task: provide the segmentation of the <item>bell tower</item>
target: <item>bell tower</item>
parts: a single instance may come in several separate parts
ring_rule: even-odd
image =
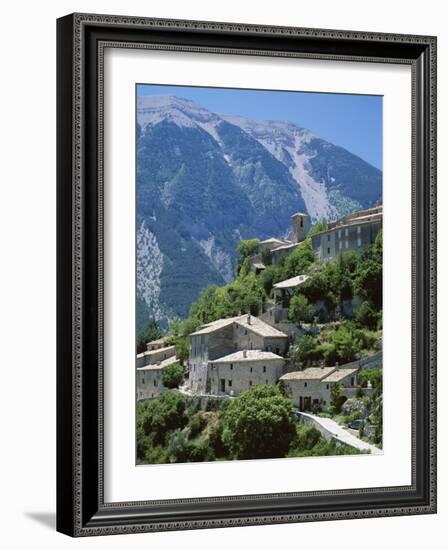
[[[291,216],[292,222],[292,242],[297,243],[302,242],[306,237],[308,231],[309,221],[309,215],[302,213],[296,213]]]

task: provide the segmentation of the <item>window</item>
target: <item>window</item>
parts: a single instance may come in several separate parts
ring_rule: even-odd
[[[304,387],[307,387],[307,382],[304,382]]]
[[[245,329],[245,335],[247,335],[247,329]]]
[[[233,365],[231,362],[230,366],[230,370],[233,370]]]
[[[330,254],[330,247],[328,247],[327,250],[327,254]]]
[[[154,379],[154,387],[157,387],[157,381],[158,380]]]
[[[360,235],[361,233],[361,226],[357,226],[357,234]]]
[[[263,366],[263,373],[266,373],[266,366]]]
[[[253,372],[253,368],[251,366],[250,368],[250,372],[252,373]]]
[[[329,390],[330,385],[328,384],[326,384],[326,389]]]
[[[141,381],[143,385],[144,383],[145,385],[145,379],[143,376]]]
[[[355,382],[355,379],[352,375],[351,380],[351,386],[354,386]]]
[[[300,221],[300,227],[303,227],[303,218],[301,218]]]
[[[348,232],[349,232],[347,227],[345,230],[345,236],[348,237]]]
[[[250,379],[249,384],[249,386],[252,386],[252,382]]]
[[[345,247],[347,250],[349,246],[349,242],[347,238],[345,241]]]
[[[327,236],[327,240],[330,241],[331,237],[329,233]]]
[[[340,230],[338,230],[338,236],[340,239],[342,235],[342,231]]]
[[[266,385],[270,384],[269,383],[267,379],[266,380]]]
[[[232,387],[232,380],[228,380],[228,386],[231,387]]]
[[[357,240],[357,246],[360,247],[361,247],[361,237],[358,237]]]

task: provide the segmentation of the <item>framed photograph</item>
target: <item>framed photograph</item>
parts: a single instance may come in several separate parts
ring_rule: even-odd
[[[436,37],[83,14],[72,14],[57,20],[58,262],[58,449],[57,530],[72,536],[80,536],[436,513]]]

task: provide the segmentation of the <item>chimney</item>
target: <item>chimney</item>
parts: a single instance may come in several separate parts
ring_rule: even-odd
[[[243,351],[243,358],[247,358],[247,351],[245,348]]]
[[[247,315],[247,324],[250,325],[251,325],[251,315],[249,312]]]

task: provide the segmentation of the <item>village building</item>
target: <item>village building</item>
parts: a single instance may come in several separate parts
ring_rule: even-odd
[[[311,367],[301,371],[290,372],[282,376],[280,380],[283,384],[286,395],[290,398],[294,405],[302,411],[311,410],[315,407],[325,411],[330,407],[331,401],[331,389],[333,385],[338,384],[341,389],[341,398],[345,400],[355,396],[360,387],[356,375],[360,368],[346,368],[334,366],[332,367]],[[363,388],[363,392],[367,394],[372,393],[372,388]]]
[[[167,337],[163,337],[156,340],[151,341],[147,343],[146,344],[146,350],[148,351],[152,351],[161,349],[165,347],[167,347]]]
[[[209,379],[210,393],[216,395],[225,395],[238,396],[253,385],[271,385],[275,384],[283,373],[283,367],[285,363],[284,358],[271,352],[259,350],[241,350],[209,362]]]
[[[175,364],[179,362],[177,357],[173,355],[162,361],[137,368],[137,385],[136,389],[137,395],[137,400],[156,398],[162,391],[167,389],[163,383],[162,375],[163,371],[167,366]]]
[[[249,314],[245,314],[236,317],[221,319],[204,325],[190,335],[190,354],[188,363],[189,369],[189,386],[192,391],[198,393],[210,393],[209,363],[237,351],[248,350],[257,350],[271,352],[281,356],[286,355],[289,344],[287,335],[260,319]]]
[[[274,303],[284,310],[287,310],[290,304],[290,300],[294,294],[295,290],[309,279],[309,276],[303,274],[278,282],[273,285],[273,291]]]
[[[263,251],[269,251],[270,264],[274,265],[278,265],[282,259],[292,252],[296,248],[305,240],[309,227],[309,215],[300,212],[291,215],[291,239],[282,239],[273,237],[260,241],[259,245],[260,249],[260,253],[250,258],[250,268],[257,273],[266,268],[263,258]]]
[[[138,354],[136,360],[136,364],[137,368],[139,368],[147,365],[151,365],[155,364],[175,355],[175,345],[167,346],[166,345],[163,347],[157,347],[155,349]],[[147,349],[149,345],[152,343],[147,343]]]
[[[328,228],[324,231],[315,234],[311,236],[313,250],[319,259],[326,261],[336,259],[337,253],[352,250],[358,253],[365,247],[374,243],[377,235],[382,227],[382,204],[370,209],[352,213],[334,222],[328,224]]]

